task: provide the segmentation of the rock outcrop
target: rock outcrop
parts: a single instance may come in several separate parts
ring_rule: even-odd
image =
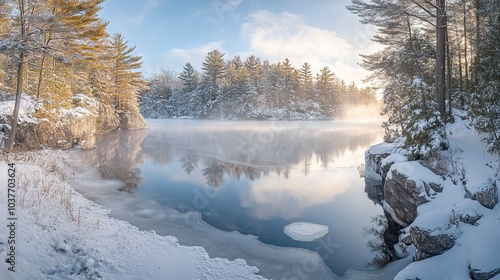
[[[138,130],[147,128],[146,122],[139,112],[131,112],[117,114],[115,109],[110,106],[111,105],[96,104],[90,105],[96,110],[88,110],[81,107],[77,107],[71,110],[66,110],[65,115],[56,120],[38,119],[30,117],[29,121],[20,120],[17,127],[14,150],[20,151],[25,150],[39,149],[45,147],[60,149],[68,149],[77,145],[84,149],[91,149],[95,147],[96,139],[96,134],[105,134],[118,129],[127,130]],[[0,127],[2,134],[9,135],[10,124],[13,116],[5,115],[0,117],[0,124],[6,124]]]
[[[492,180],[488,180],[488,182],[479,188],[473,188],[465,186],[465,190],[467,194],[471,199],[476,200],[482,205],[492,210],[498,202],[498,190],[497,186],[496,181]]]
[[[384,186],[384,199],[391,208],[396,219],[404,222],[404,226],[411,224],[417,216],[417,207],[429,201],[434,197],[436,193],[442,191],[442,187],[440,183],[440,177],[416,162],[402,162],[393,164],[388,172]]]
[[[120,119],[117,113],[116,112],[110,105],[106,104],[106,105],[101,104],[99,105],[98,116],[96,126],[97,126],[96,133],[99,134],[105,134],[115,130],[119,128],[120,126]]]
[[[131,111],[133,112],[123,112],[119,113],[120,121],[120,129],[125,130],[137,130],[146,129],[147,127],[145,120],[139,112]]]
[[[451,236],[445,233],[435,234],[431,234],[430,230],[423,229],[413,225],[410,229],[410,234],[412,242],[420,253],[420,257],[417,255],[414,260],[420,260],[437,255],[441,254],[451,248],[455,245],[455,239]]]
[[[56,123],[46,120],[42,120],[37,123],[29,123],[25,122],[18,124],[18,130],[16,134],[14,150],[22,150],[39,149],[45,147],[60,149],[67,149],[79,144],[84,149],[90,149],[94,147],[96,138],[95,137],[96,132],[95,117],[89,116],[85,116],[79,118],[67,119],[65,123]],[[11,121],[10,116],[6,118],[8,123]]]

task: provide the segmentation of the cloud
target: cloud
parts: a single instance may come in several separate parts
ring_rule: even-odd
[[[127,20],[129,26],[134,26],[141,25],[147,17],[151,11],[153,11],[155,7],[159,5],[159,0],[149,0],[143,7],[139,14]]]
[[[216,12],[220,20],[223,20],[226,13],[230,13],[236,8],[244,1],[242,0],[214,0],[211,5],[212,7]]]
[[[338,35],[334,31],[323,29],[306,24],[302,16],[286,12],[276,14],[265,10],[261,10],[250,15],[249,21],[242,24],[240,31],[242,39],[248,42],[250,50],[257,56],[272,62],[282,61],[286,58],[290,59],[293,65],[298,68],[305,62],[309,62],[316,73],[321,67],[328,66],[339,77],[347,82],[355,81],[358,85],[369,73],[356,64],[361,62],[359,53],[367,53],[366,48],[372,48],[372,44],[355,44]]]
[[[167,50],[158,58],[154,58],[154,61],[150,61],[144,58],[144,63],[143,72],[145,76],[160,72],[166,69],[178,72],[182,71],[183,66],[188,62],[192,64],[196,70],[200,70],[203,62],[208,52],[217,49],[224,53],[223,45],[226,42],[222,41],[214,41],[203,45],[190,48],[175,48]],[[226,53],[225,58],[228,58]]]
[[[242,206],[249,209],[249,214],[254,217],[265,220],[279,217],[283,219],[292,219],[302,216],[307,209],[322,204],[330,202],[340,195],[346,192],[353,183],[351,179],[347,176],[329,176],[324,178],[324,180],[318,180],[305,176],[295,176],[288,179],[286,185],[280,184],[276,184],[276,176],[272,176],[263,178],[257,183],[252,183],[250,187],[244,189],[240,198]]]

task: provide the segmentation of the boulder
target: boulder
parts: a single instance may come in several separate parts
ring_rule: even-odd
[[[96,125],[97,125],[96,132],[98,134],[105,134],[118,129],[119,127],[120,129],[120,119],[118,115],[116,112],[110,105],[106,104],[107,105],[100,104],[99,106],[97,122]]]
[[[370,147],[365,153],[365,174],[371,175],[373,174],[377,174],[380,176],[372,176],[372,179],[376,179],[381,180],[382,178],[382,160],[390,155],[392,150],[395,146],[391,143],[381,143]]]
[[[469,198],[476,200],[482,205],[492,210],[498,202],[498,190],[497,185],[495,180],[487,180],[489,181],[480,187],[471,187],[465,186],[465,190]]]
[[[494,269],[495,270],[485,272],[477,269],[475,269],[469,266],[470,274],[472,279],[475,280],[486,280],[491,279],[499,274],[500,274],[500,268]]]
[[[412,223],[417,216],[417,207],[431,200],[437,193],[442,191],[441,182],[442,179],[431,171],[421,165],[417,162],[400,162],[392,165],[387,175],[384,185],[384,198],[386,202],[392,210],[395,217],[408,225]]]
[[[412,242],[419,252],[421,256],[415,255],[415,260],[421,260],[433,256],[441,254],[451,248],[455,245],[455,238],[445,233],[434,234],[430,232],[430,230],[420,228],[416,226],[412,226],[410,229],[410,233]]]
[[[384,186],[384,198],[387,203],[391,207],[396,218],[407,224],[409,224],[413,222],[417,216],[417,207],[429,201],[426,196],[418,187],[414,181],[408,179],[408,177],[394,170],[390,179],[386,179]]]
[[[125,130],[136,130],[147,129],[147,125],[143,117],[139,112],[134,111],[131,111],[127,112],[121,112],[119,113],[120,121],[120,129]]]
[[[477,225],[477,223],[483,216],[486,209],[477,201],[469,199],[465,199],[456,206],[455,214],[461,222],[466,223],[472,225]]]

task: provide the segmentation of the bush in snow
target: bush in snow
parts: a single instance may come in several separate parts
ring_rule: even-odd
[[[438,111],[436,109],[426,113],[422,110],[416,109],[411,116],[406,119],[404,123],[406,130],[403,135],[406,137],[405,146],[408,151],[410,160],[415,160],[424,158],[433,155],[436,151],[449,149],[446,138],[446,133]]]

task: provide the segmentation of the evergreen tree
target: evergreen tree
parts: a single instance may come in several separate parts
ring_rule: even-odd
[[[306,99],[308,99],[312,98],[313,78],[312,72],[311,70],[311,66],[309,63],[305,62],[300,69],[298,73],[299,85],[302,97]]]
[[[253,55],[252,55],[246,59],[244,63],[244,66],[248,74],[249,83],[253,88],[257,88],[259,80],[261,77],[261,65],[260,60]]]
[[[66,1],[59,0],[55,1],[47,1],[45,6],[37,8],[43,10],[46,16],[40,24],[43,28],[44,32],[41,38],[42,46],[46,51],[40,54],[40,63],[36,93],[37,100],[40,97],[45,67],[47,61],[51,58],[57,61],[66,63],[71,62],[75,63],[79,60],[94,58],[96,53],[102,48],[101,41],[106,35],[105,30],[107,23],[103,22],[98,16],[98,12],[101,8],[100,6],[105,0],[87,1]]]
[[[484,39],[480,41],[478,52],[478,58],[476,63],[477,79],[477,93],[473,96],[472,111],[472,116],[476,118],[475,126],[478,131],[483,132],[486,143],[490,145],[490,151],[495,153],[500,154],[500,73],[499,69],[500,61],[500,6],[491,1],[488,13],[489,19],[485,29]]]
[[[331,116],[338,114],[338,94],[334,87],[334,82],[335,76],[333,72],[326,66],[321,69],[319,74],[317,74],[315,87],[318,97],[319,102],[322,108]]]
[[[142,76],[141,72],[133,71],[141,67],[141,57],[132,55],[132,53],[135,49],[135,47],[129,47],[123,37],[119,32],[112,37],[110,44],[110,55],[113,66],[110,70],[113,83],[113,96],[116,110],[129,111],[137,110],[137,97],[140,91],[146,89],[146,83]]]
[[[183,70],[180,74],[179,77],[183,82],[184,87],[184,91],[189,92],[193,91],[197,86],[198,82],[198,78],[196,72],[196,71],[192,65],[191,65],[188,61],[183,68]]]
[[[405,145],[410,152],[410,156],[417,158],[425,156],[438,149],[446,148],[444,137],[443,122],[446,116],[444,108],[445,60],[446,10],[441,6],[445,3],[441,0],[435,5],[427,1],[414,0],[410,1],[394,1],[372,0],[370,4],[360,0],[353,0],[348,9],[361,17],[361,22],[367,24],[375,24],[379,29],[373,40],[385,45],[385,49],[371,55],[363,55],[363,67],[373,72],[372,79],[380,81],[380,86],[384,91],[384,102],[386,106],[383,112],[389,116],[388,121],[383,124],[386,129],[385,141],[391,141],[400,136],[405,136],[406,140]],[[439,34],[436,38],[436,43],[432,44],[426,34],[433,28]],[[434,84],[434,98],[428,98],[430,91]],[[438,77],[433,82],[433,77]]]
[[[204,86],[203,88],[208,94],[209,100],[215,100],[218,92],[220,88],[220,82],[224,77],[225,71],[224,54],[216,49],[208,53],[202,65],[203,75],[203,82]]]

